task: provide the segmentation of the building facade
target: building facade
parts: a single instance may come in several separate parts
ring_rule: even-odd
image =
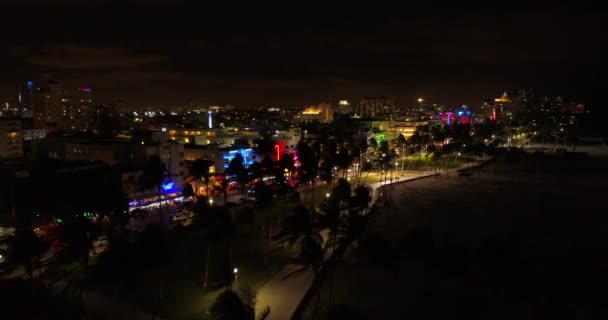
[[[392,114],[396,112],[395,106],[393,100],[386,97],[365,97],[360,101],[359,105],[355,114],[358,117],[375,117],[388,115]]]
[[[21,120],[0,120],[0,159],[10,159],[19,158],[23,157],[23,149],[21,129]]]

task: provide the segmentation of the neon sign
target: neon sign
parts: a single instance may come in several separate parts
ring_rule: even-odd
[[[276,161],[279,161],[280,159],[280,146],[277,144],[274,145],[274,146],[276,153]]]
[[[173,181],[169,181],[171,182],[168,182],[162,185],[163,190],[167,191],[171,190],[174,186],[174,182]]]
[[[237,153],[241,154],[243,158],[243,164],[247,166],[252,164],[254,162],[251,158],[252,149],[248,148],[248,149],[233,150],[229,151],[227,155],[225,154],[223,157],[223,159],[230,161],[234,158]],[[224,169],[229,167],[229,163],[227,161],[224,165]]]

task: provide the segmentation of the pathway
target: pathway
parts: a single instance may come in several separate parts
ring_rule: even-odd
[[[289,320],[313,283],[314,278],[311,267],[306,267],[301,271],[287,278],[284,277],[290,274],[297,270],[302,269],[302,265],[288,264],[281,269],[278,273],[259,290],[257,294],[255,307],[256,315],[262,312],[266,307],[270,307],[270,313],[267,320]],[[379,195],[378,189],[382,186],[387,185],[392,183],[380,182],[368,185],[372,188],[372,200],[369,207],[372,207],[377,200]],[[423,173],[419,174],[414,174],[402,177],[398,180],[393,180],[393,183],[399,183],[424,177],[432,176],[434,174]]]

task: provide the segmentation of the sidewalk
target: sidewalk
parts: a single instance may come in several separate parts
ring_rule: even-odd
[[[302,271],[295,274],[284,280],[285,276],[303,267],[302,265],[288,264],[260,289],[257,293],[255,311],[257,315],[268,306],[271,310],[267,320],[287,320],[291,319],[296,309],[312,285],[314,280],[312,269],[309,265]],[[372,188],[372,200],[369,207],[372,208],[378,198],[378,189],[383,186],[392,184],[389,182],[380,182],[368,185]],[[435,174],[422,173],[404,177],[400,177],[398,181],[394,179],[392,183],[400,183],[425,177],[433,176]]]

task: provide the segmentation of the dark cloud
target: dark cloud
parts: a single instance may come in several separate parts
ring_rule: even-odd
[[[61,82],[85,83],[99,88],[95,93],[100,97],[122,95],[137,103],[183,103],[199,97],[221,102],[249,105],[273,101],[296,104],[369,95],[389,95],[407,103],[420,94],[442,103],[473,103],[500,93],[506,88],[537,86],[548,94],[583,95],[598,87],[594,80],[602,78],[607,50],[603,37],[606,21],[602,12],[586,8],[574,10],[550,3],[538,7],[509,5],[488,11],[459,3],[447,8],[416,4],[406,10],[370,4],[360,8],[326,5],[323,9],[302,5],[296,9],[258,3],[243,6],[231,4],[227,11],[201,6],[182,5],[180,0],[164,7],[153,1],[126,1],[107,6],[100,1],[91,1],[94,5],[65,5],[79,1],[55,1],[55,6],[31,6],[21,10],[0,10],[0,19],[3,41],[0,45],[0,62],[4,78],[0,80],[0,94],[12,95],[17,82],[35,78],[45,72],[50,72]]]
[[[148,64],[161,62],[165,62],[169,59],[164,56],[153,54],[137,53],[125,47],[90,47],[72,44],[50,44],[45,46],[41,51],[32,53],[27,57],[27,61],[31,64],[54,68],[71,69],[93,69],[116,68],[130,68],[139,67]]]

